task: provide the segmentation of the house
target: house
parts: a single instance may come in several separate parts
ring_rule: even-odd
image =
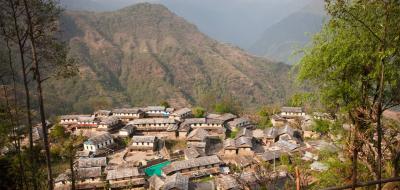
[[[65,189],[69,187],[69,186],[66,185],[70,185],[70,180],[71,174],[70,170],[68,170],[58,175],[54,180],[54,189],[56,190],[61,189]]]
[[[241,155],[252,155],[254,154],[253,150],[253,146],[252,137],[241,136],[241,137],[234,139],[225,139],[224,142],[224,155],[228,156]]]
[[[279,160],[282,154],[282,152],[278,150],[276,151],[265,151],[264,153],[257,155],[256,159],[257,158],[260,161],[269,162],[273,162],[275,160]]]
[[[145,108],[142,108],[145,113],[146,117],[169,117],[169,115],[175,110],[172,108],[167,108],[163,106],[149,106]]]
[[[185,120],[181,125],[182,128],[186,128],[193,129],[201,128],[207,131],[211,135],[216,135],[224,138],[226,129],[225,130],[223,121],[215,119],[201,118],[187,118],[189,119],[185,119]]]
[[[113,130],[121,125],[119,118],[115,116],[110,116],[108,117],[103,117],[98,125],[98,126],[97,130],[104,131],[109,131]]]
[[[127,137],[133,134],[135,128],[133,127],[135,126],[130,125],[126,125],[126,126],[119,130],[119,136],[126,137]]]
[[[277,128],[277,136],[276,140],[282,140],[289,141],[292,143],[298,143],[302,141],[302,136],[301,131],[294,129],[288,125],[286,125],[283,127]]]
[[[271,118],[271,122],[274,127],[281,126],[285,125],[287,123],[287,119],[286,119],[283,117],[277,114],[274,114]]]
[[[282,107],[281,109],[281,113],[280,115],[284,117],[292,117],[301,116],[305,116],[306,114],[303,109],[304,108],[298,107]]]
[[[229,175],[221,175],[217,177],[215,181],[216,183],[216,189],[219,190],[238,190],[242,189],[242,188],[238,182],[233,176]]]
[[[184,156],[186,160],[188,160],[200,157],[205,156],[205,152],[201,149],[193,147],[188,147],[190,148],[187,148],[183,150],[184,152]]]
[[[107,165],[107,161],[106,157],[98,157],[94,158],[82,158],[78,159],[78,160],[77,164],[78,168],[85,168],[98,167],[105,168]]]
[[[97,119],[95,117],[91,116],[79,116],[78,118],[77,127],[81,129],[84,128],[82,129],[88,128],[86,129],[97,128],[99,123]]]
[[[91,152],[86,150],[81,150],[83,151],[77,151],[76,153],[76,157],[79,158],[90,158],[92,156]]]
[[[106,147],[113,144],[114,142],[113,137],[108,133],[104,133],[99,135],[98,135],[88,139],[88,140],[84,142],[84,150],[95,152],[102,148]]]
[[[242,118],[237,118],[233,120],[228,122],[227,124],[228,128],[232,131],[236,131],[241,129],[242,128],[249,128],[253,127],[252,123],[249,119],[245,118],[244,118],[240,117]]]
[[[244,137],[252,137],[253,135],[253,131],[247,128],[241,128],[243,129],[239,129],[241,130],[237,133],[235,138]]]
[[[120,167],[113,170],[109,170],[107,173],[106,180],[107,180],[109,184],[111,189],[116,189],[135,188],[144,187],[146,184],[145,176],[144,172],[140,170],[136,167]]]
[[[132,139],[132,143],[129,147],[129,151],[149,151],[151,152],[156,150],[157,148],[157,144],[158,140],[156,136],[133,136]]]
[[[162,137],[175,138],[179,126],[176,120],[168,118],[144,118],[140,119],[137,119],[132,121],[127,124],[135,126],[136,131],[138,134],[149,135],[153,135],[158,137]]]
[[[250,137],[246,137],[242,136],[244,137],[240,137],[236,139],[235,138],[235,143],[238,150],[238,154],[241,155],[250,155],[254,154],[252,150],[253,148],[252,138]]]
[[[179,173],[177,173],[175,174],[170,176],[162,177],[155,175],[149,178],[149,189],[154,190],[188,190],[189,188],[189,178]]]
[[[272,144],[277,141],[276,138],[278,136],[278,132],[277,128],[273,127],[269,127],[271,128],[267,128],[264,132],[264,139],[262,140],[264,144],[266,144],[268,146]]]
[[[207,137],[209,136],[209,133],[205,130],[201,128],[198,128],[193,130],[187,135],[186,140],[189,142],[205,142]]]
[[[177,161],[173,162],[169,165],[161,169],[164,176],[170,176],[179,173],[190,178],[194,178],[211,175],[212,174],[218,174],[220,170],[219,167],[221,163],[221,160],[215,155],[211,156],[206,156],[192,159],[188,160]]]
[[[60,124],[65,125],[73,125],[78,123],[78,118],[82,116],[85,116],[83,115],[64,115],[60,116]]]
[[[137,108],[122,108],[120,109],[114,109],[112,110],[113,116],[115,116],[119,118],[121,120],[125,122],[132,121],[130,120],[136,119],[143,118],[145,114],[141,109]]]
[[[170,118],[180,121],[182,121],[182,120],[187,118],[192,117],[192,110],[188,108],[184,108],[177,110],[170,114],[169,117]]]
[[[108,110],[99,110],[95,112],[94,111],[94,115],[96,118],[107,117],[108,117],[112,115],[112,112]]]
[[[102,176],[102,171],[101,167],[92,167],[90,168],[78,168],[77,170],[76,177],[78,186],[81,186],[81,188],[76,188],[79,189],[86,189],[82,187],[91,187],[91,189],[95,189],[93,187],[99,188],[104,187],[104,184],[101,178]]]
[[[218,120],[225,124],[230,121],[231,121],[238,117],[237,116],[233,114],[229,113],[225,113],[221,115],[219,114],[209,114],[205,117],[208,119],[213,119]]]

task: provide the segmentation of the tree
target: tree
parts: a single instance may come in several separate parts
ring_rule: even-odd
[[[195,118],[200,118],[204,117],[206,112],[204,108],[200,107],[196,107],[192,109],[193,114]]]
[[[160,105],[166,107],[164,108],[169,108],[170,106],[170,104],[166,101],[162,101],[160,104]]]
[[[303,82],[309,82],[316,87],[325,106],[329,108],[339,107],[341,111],[346,112],[354,125],[352,149],[353,168],[352,181],[354,190],[357,179],[357,163],[358,153],[364,145],[361,136],[376,124],[377,141],[371,139],[377,150],[377,160],[372,160],[377,163],[377,167],[373,167],[371,172],[375,175],[376,179],[381,179],[382,151],[382,129],[381,120],[383,111],[400,103],[398,94],[400,90],[400,61],[399,57],[400,37],[399,23],[400,5],[394,1],[333,1],[327,1],[327,9],[331,18],[320,33],[315,36],[311,47],[305,51],[305,55],[298,65],[299,71],[298,79]]]

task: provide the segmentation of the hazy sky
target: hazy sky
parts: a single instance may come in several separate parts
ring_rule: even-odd
[[[178,15],[183,17],[190,22],[198,26],[201,31],[213,38],[223,42],[229,42],[245,49],[252,45],[261,36],[265,29],[294,12],[306,6],[311,0],[61,0],[61,2],[67,9],[78,10],[101,11],[111,11],[140,2],[147,2],[163,4]]]

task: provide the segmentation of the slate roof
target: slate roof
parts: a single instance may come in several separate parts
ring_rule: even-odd
[[[192,147],[184,149],[184,153],[186,158],[191,159],[197,158],[203,156],[204,156],[205,153],[204,152],[200,152],[200,150],[195,149],[197,148]]]
[[[189,182],[189,177],[183,175],[179,173],[175,173],[174,175],[168,176],[167,176],[165,180],[165,184],[162,186],[162,190],[170,190],[175,189],[184,190],[188,190]]]
[[[125,168],[116,168],[118,169],[108,171],[106,179],[109,180],[121,179],[125,178],[136,177],[143,176],[143,173],[139,171],[140,170],[136,167],[129,167]]]
[[[93,167],[89,168],[79,168],[77,171],[78,178],[81,179],[96,178],[101,177],[101,167]]]
[[[225,139],[224,142],[224,149],[237,149],[236,146],[235,140],[233,139]]]
[[[143,111],[139,108],[121,108],[119,109],[113,109],[112,112],[118,114],[123,114],[121,113],[127,114],[131,113],[132,114],[136,114],[141,112]]]
[[[179,161],[173,162],[169,165],[163,168],[162,169],[164,173],[168,175],[168,174],[172,172],[181,170],[191,168],[197,167],[210,165],[215,164],[220,164],[221,162],[221,160],[215,155],[211,156],[208,156],[196,158],[195,159]]]
[[[95,121],[95,117],[89,116],[79,116],[78,118],[78,122],[94,122]]]
[[[173,119],[169,118],[145,118],[141,119],[137,119],[130,122],[127,124],[135,125],[152,124],[174,124],[177,122]]]
[[[277,114],[274,114],[271,118],[275,120],[276,121],[286,121],[286,119]]]
[[[177,110],[171,114],[171,115],[180,117],[181,116],[184,114],[193,112],[190,110],[192,109],[186,108],[182,108],[178,110]]]
[[[180,125],[182,126],[186,126],[192,124],[223,124],[223,121],[217,119],[201,118],[187,118],[189,119],[185,119],[185,121]]]
[[[228,190],[237,189],[241,189],[240,185],[239,184],[235,178],[230,175],[221,175],[216,179],[216,183],[220,186],[223,188],[221,189]]]
[[[267,151],[262,154],[260,156],[263,161],[269,161],[280,158],[281,154],[281,152],[279,151]]]
[[[146,112],[151,111],[166,111],[166,107],[162,106],[148,106],[142,109]]]
[[[124,127],[119,130],[121,131],[127,131],[127,132],[133,129],[134,127],[131,125],[128,125],[124,126]]]
[[[264,133],[266,138],[268,138],[272,139],[276,138],[278,134],[278,130],[274,127],[269,127],[271,128],[267,128]]]
[[[99,110],[93,113],[96,115],[111,115],[112,112],[109,110]]]
[[[86,116],[90,116],[88,115],[64,115],[60,116],[61,121],[62,120],[64,120],[69,119],[67,120],[76,119],[76,121],[79,117]]]
[[[105,167],[107,165],[106,158],[107,157],[98,157],[94,158],[84,158],[78,159],[78,167],[81,168],[99,167]]]
[[[154,176],[151,176],[148,180],[149,183],[151,188],[154,188],[154,190],[158,190],[161,189],[161,188],[164,184],[164,179],[163,179],[160,177],[156,175],[152,175]]]
[[[249,119],[241,117],[242,118],[237,118],[229,122],[228,123],[229,126],[232,127],[239,127],[239,124],[246,123],[247,123],[245,126],[250,124],[251,123]]]
[[[283,140],[280,140],[274,143],[274,145],[275,145],[286,151],[291,151],[299,147],[299,145],[291,143],[287,141]]]
[[[278,128],[277,129],[277,134],[278,136],[283,134],[287,134],[291,136],[293,136],[295,130],[288,125],[285,125],[285,126]]]
[[[236,138],[243,137],[250,137],[254,136],[252,134],[252,130],[251,130],[247,128],[241,128],[239,132],[237,133]]]
[[[118,117],[114,116],[108,116],[110,117],[106,117],[101,120],[100,124],[106,125],[110,125],[115,123],[119,120]]]
[[[199,128],[193,130],[188,134],[187,139],[187,140],[198,141],[204,141],[207,137],[209,135],[207,131],[203,129]]]
[[[146,142],[150,143],[154,143],[156,141],[156,137],[154,136],[133,136],[132,139],[132,143],[140,142],[141,144],[141,142],[148,143]]]
[[[290,112],[297,113],[301,113],[303,112],[303,108],[301,107],[282,107],[281,110],[281,112]]]
[[[251,148],[252,146],[252,138],[250,137],[240,137],[235,140],[236,147],[241,148]]]
[[[237,116],[233,114],[229,113],[225,113],[220,116],[216,118],[214,118],[223,122],[227,122],[236,118],[237,118]]]
[[[96,145],[109,140],[113,138],[110,133],[104,133],[99,135],[98,135],[88,139],[88,140],[83,143],[85,144],[92,145]]]

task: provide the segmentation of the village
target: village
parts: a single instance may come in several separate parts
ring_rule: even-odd
[[[62,125],[65,129],[76,135],[83,135],[87,139],[76,153],[75,172],[76,189],[165,189],[216,189],[220,190],[237,189],[259,189],[268,184],[274,188],[283,187],[286,181],[295,180],[296,176],[291,176],[284,167],[279,167],[282,157],[289,158],[294,155],[302,157],[303,162],[310,162],[310,170],[317,172],[324,172],[328,166],[318,161],[318,155],[321,150],[337,151],[338,149],[333,143],[320,139],[319,134],[313,131],[310,126],[314,119],[332,120],[327,114],[319,113],[308,114],[300,107],[282,107],[279,114],[275,114],[271,118],[272,127],[261,129],[248,118],[239,116],[229,113],[220,114],[206,113],[200,118],[195,118],[190,108],[173,109],[162,106],[150,106],[142,108],[125,108],[109,110],[99,110],[90,115],[64,115],[59,117],[58,125]],[[70,189],[71,183],[71,173],[69,169],[55,178],[55,189]],[[260,174],[260,167],[266,163],[272,166],[264,174]],[[40,126],[36,126],[34,131],[36,141],[40,140]],[[294,127],[301,121],[301,127]]]

